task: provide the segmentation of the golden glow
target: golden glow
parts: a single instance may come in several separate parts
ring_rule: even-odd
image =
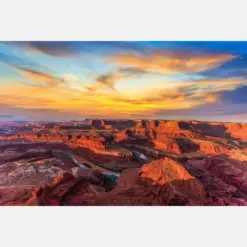
[[[83,117],[91,116],[130,117],[136,115],[143,115],[145,116],[156,115],[163,111],[169,110],[188,109],[196,107],[202,104],[211,104],[221,101],[220,93],[234,90],[245,82],[245,79],[225,78],[227,79],[210,79],[190,81],[184,80],[172,80],[172,74],[179,73],[184,74],[198,72],[218,67],[222,64],[235,58],[235,56],[227,54],[197,54],[182,52],[173,52],[169,51],[157,52],[148,55],[142,54],[114,55],[105,59],[111,64],[124,66],[97,76],[84,82],[80,81],[77,76],[70,74],[62,74],[58,77],[32,69],[25,68],[7,63],[2,63],[6,66],[20,73],[23,77],[28,80],[25,84],[21,84],[17,81],[12,84],[4,83],[0,84],[0,104],[19,109],[26,109],[35,112],[35,110],[54,111],[65,115],[68,113]],[[158,81],[152,82],[152,76],[149,83],[142,83],[140,79],[135,85],[135,75],[152,74],[154,71],[163,74],[169,74],[170,81]],[[129,84],[129,87],[125,87],[126,80]],[[130,85],[133,80],[134,86]]]
[[[121,65],[125,65],[134,66],[138,68],[146,70],[150,70],[167,73],[172,74],[170,73],[183,72],[198,72],[213,68],[220,66],[224,62],[232,60],[235,56],[228,54],[205,54],[200,56],[183,52],[156,52],[147,56],[141,55],[143,56],[135,55],[116,55],[112,57],[108,58],[108,60],[114,63]]]
[[[94,115],[127,117],[136,114],[151,115],[156,113],[161,110],[186,109],[194,107],[204,103],[213,103],[219,100],[217,93],[224,91],[233,90],[243,81],[231,80],[224,81],[220,80],[218,81],[202,81],[183,83],[185,82],[176,82],[172,88],[166,87],[165,84],[160,83],[160,88],[156,88],[152,89],[148,88],[135,95],[123,94],[115,91],[99,90],[94,92],[88,91],[82,91],[69,88],[66,88],[66,84],[62,84],[55,87],[43,87],[31,85],[18,84],[14,87],[4,83],[0,87],[0,103],[27,109],[53,109],[62,112],[69,112],[83,116],[87,115],[94,116]],[[214,88],[202,88],[206,85],[214,85]],[[195,87],[197,88],[193,93],[189,91]]]

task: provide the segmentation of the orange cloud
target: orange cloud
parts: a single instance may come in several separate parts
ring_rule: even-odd
[[[84,85],[85,88],[89,90],[87,91],[97,91],[98,89],[109,88],[115,90],[115,84],[121,80],[121,79],[126,78],[138,76],[148,73],[141,69],[128,67],[123,67],[125,68],[120,68],[114,72],[103,74],[97,77],[92,85]]]
[[[30,85],[17,84],[14,88],[13,85],[5,84],[0,85],[0,104],[6,104],[18,108],[33,109],[55,109],[62,113],[68,112],[82,116],[111,116],[122,117],[124,116],[129,117],[136,114],[146,115],[155,114],[160,111],[164,110],[187,109],[193,108],[203,104],[209,104],[217,102],[220,100],[219,94],[223,91],[230,91],[236,89],[244,80],[237,80],[229,79],[227,80],[209,81],[211,80],[186,82],[170,82],[174,84],[170,88],[167,82],[158,84],[160,87],[147,88],[143,90],[139,90],[139,93],[133,94],[123,93],[107,89],[94,91],[95,92],[78,90],[73,87],[69,84],[64,83],[55,87],[41,87],[37,85],[28,86]],[[77,79],[70,76],[66,79]],[[108,78],[102,78],[106,80]]]
[[[119,74],[115,73],[110,73],[108,74],[102,75],[97,78],[96,79],[93,84],[89,85],[84,85],[85,88],[89,90],[87,91],[94,91],[105,88],[110,88],[114,90],[115,90],[114,87],[115,83],[119,81],[123,77]]]
[[[125,54],[120,55],[116,55],[108,58],[108,60],[119,65],[132,66],[141,69],[145,70],[161,72],[170,74],[180,72],[198,72],[218,67],[225,62],[232,60],[235,56],[228,54],[198,54],[185,52],[163,51],[159,51],[149,55],[123,55]]]
[[[9,64],[2,62],[5,65],[20,72],[22,75],[32,80],[40,82],[44,82],[48,85],[51,86],[55,86],[59,84],[62,81],[57,78],[49,74],[37,71],[32,69],[24,68],[14,65]]]
[[[246,79],[241,79],[229,78],[224,78],[222,79],[217,79],[203,80],[193,81],[186,83],[187,84],[185,85],[194,86],[194,85],[201,86],[213,86],[222,85],[226,86],[233,85],[240,85],[246,82]],[[185,84],[184,82],[183,83]]]

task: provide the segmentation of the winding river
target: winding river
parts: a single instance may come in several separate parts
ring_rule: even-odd
[[[79,167],[87,169],[88,167],[96,169],[100,171],[104,174],[109,175],[113,175],[118,177],[121,174],[114,171],[109,170],[111,169],[107,169],[100,165],[98,165],[87,160],[83,157],[81,157],[77,155],[69,153],[65,151],[59,150],[52,150],[53,155],[57,156],[58,153],[64,155],[72,161],[72,163]],[[76,160],[79,159],[80,159],[80,161]],[[86,164],[88,165],[83,165]]]

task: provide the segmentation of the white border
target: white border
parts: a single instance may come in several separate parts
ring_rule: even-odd
[[[1,222],[0,227],[1,246],[7,247],[12,246],[23,246],[27,247],[52,246],[116,246],[185,246],[195,247],[222,246],[244,246],[245,242],[245,224],[246,220],[245,207],[139,207],[2,207],[0,211]]]
[[[77,0],[64,1],[52,0],[35,1],[27,0],[18,1],[12,0],[2,0],[0,4],[1,8],[0,21],[0,40],[112,40],[247,40],[246,27],[246,12],[245,1],[237,0],[232,1],[214,0],[185,0],[174,0],[170,1],[162,0],[152,0],[148,1],[134,0],[117,1],[113,0],[106,0],[102,1],[96,0]]]
[[[101,0],[79,1],[63,1],[1,0],[0,5],[1,10],[0,19],[0,40],[141,40],[247,40],[246,23],[246,10],[245,1],[219,1],[214,0],[196,1],[183,0],[163,1],[136,1],[132,0],[118,1]],[[49,246],[125,246],[197,246],[244,246],[245,240],[246,207],[151,207],[65,207],[29,207],[0,207],[0,245],[6,247],[13,246],[24,247]]]

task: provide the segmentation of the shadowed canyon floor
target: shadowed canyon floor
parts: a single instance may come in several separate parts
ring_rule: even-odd
[[[170,206],[181,205],[247,205],[247,123],[224,123],[214,122],[155,120],[117,120],[87,119],[83,121],[63,122],[15,122],[1,123],[0,128],[0,205],[119,205],[166,205]]]

